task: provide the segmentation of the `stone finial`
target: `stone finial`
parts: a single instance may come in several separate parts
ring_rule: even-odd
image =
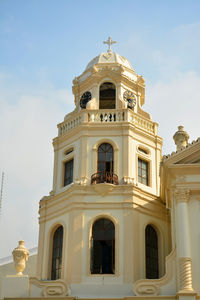
[[[15,268],[17,272],[17,275],[23,275],[22,273],[24,270],[26,266],[26,262],[28,259],[29,253],[28,249],[24,246],[24,241],[22,240],[18,242],[19,244],[13,251],[12,253],[14,262],[15,264]]]
[[[177,147],[177,151],[182,149],[180,148],[186,147],[188,143],[189,136],[187,132],[185,130],[184,132],[184,127],[182,126],[178,126],[178,131],[174,134],[173,138],[175,143]]]

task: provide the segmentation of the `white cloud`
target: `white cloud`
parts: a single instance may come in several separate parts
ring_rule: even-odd
[[[40,198],[44,195],[48,194],[52,187],[53,167],[53,153],[52,140],[57,134],[57,130],[56,125],[63,120],[65,114],[74,108],[73,98],[70,92],[66,90],[57,90],[51,87],[43,88],[39,90],[35,87],[20,91],[20,85],[17,88],[5,79],[10,78],[1,74],[0,78],[3,82],[0,83],[0,120],[1,136],[0,159],[0,172],[5,171],[5,177],[3,195],[0,236],[1,242],[0,257],[6,256],[10,254],[17,243],[18,239],[24,239],[27,246],[32,247],[37,246],[38,222],[38,205]]]
[[[164,138],[164,153],[168,153],[175,150],[175,146],[173,140],[173,135],[177,130],[178,125],[183,125],[190,136],[190,141],[200,136],[200,124],[199,120],[200,102],[200,77],[197,73],[193,72],[188,72],[186,73],[177,73],[174,78],[173,73],[170,81],[161,81],[154,84],[150,84],[147,88],[147,92],[145,110],[152,113],[153,120],[159,123],[159,131],[160,135]]]

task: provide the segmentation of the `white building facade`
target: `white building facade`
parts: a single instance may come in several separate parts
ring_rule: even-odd
[[[151,116],[142,110],[142,106],[145,102],[145,82],[142,76],[137,75],[127,59],[114,52],[110,48],[112,41],[108,38],[109,49],[92,60],[87,66],[84,72],[73,80],[73,91],[75,102],[75,110],[64,117],[64,121],[58,125],[58,136],[53,140],[54,156],[53,188],[49,195],[41,198],[39,212],[39,239],[36,272],[34,277],[19,275],[5,277],[2,286],[2,297],[41,297],[120,298],[131,297],[173,299],[179,298],[192,299],[200,297],[200,225],[199,215],[200,211],[200,139],[188,146],[188,136],[181,126],[174,138],[178,150],[170,156],[162,158],[162,138],[157,135],[158,124],[152,121]],[[8,287],[12,280],[13,285],[22,286],[11,295]]]

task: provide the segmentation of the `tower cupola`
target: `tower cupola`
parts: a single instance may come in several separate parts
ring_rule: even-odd
[[[142,76],[138,75],[134,70],[129,61],[125,58],[117,53],[112,51],[111,46],[112,44],[117,43],[110,38],[103,43],[108,44],[108,48],[107,52],[103,52],[94,58],[87,64],[86,68],[82,74],[74,79],[72,88],[75,99],[76,110],[80,111],[83,109],[93,110],[114,109],[130,109],[136,113],[143,114],[146,118],[150,119],[149,114],[143,112],[141,108],[145,101],[145,82]]]

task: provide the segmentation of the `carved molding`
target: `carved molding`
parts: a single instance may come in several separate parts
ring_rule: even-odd
[[[124,175],[123,180],[124,184],[131,185],[133,185],[135,183],[135,179],[131,177],[125,176]]]
[[[138,296],[158,296],[160,293],[160,289],[156,284],[148,282],[141,282],[141,283],[137,285],[134,289],[135,294]]]
[[[109,183],[101,183],[99,184],[93,184],[93,187],[96,192],[97,193],[101,195],[102,196],[104,196],[112,192],[112,191],[114,187],[114,185]]]
[[[80,178],[75,179],[75,184],[80,185],[85,185],[83,186],[87,185],[87,184],[89,180],[90,179],[86,176],[83,176]]]
[[[170,254],[166,257],[166,272],[164,276],[158,279],[144,279],[136,281],[133,285],[133,289],[134,293],[138,296],[156,296],[160,294],[160,291],[161,287],[165,285],[173,279],[173,265],[175,262],[176,253],[176,249],[174,248]]]
[[[177,202],[188,202],[190,197],[190,190],[186,188],[176,188],[174,192],[175,194],[175,198]]]
[[[30,284],[34,285],[42,289],[42,295],[46,297],[59,297],[68,296],[70,293],[69,287],[68,287],[64,281],[64,280],[59,279],[50,281],[51,280],[46,281],[44,280],[40,280],[35,277],[31,277],[30,280]]]
[[[179,259],[180,277],[180,286],[181,292],[188,291],[193,291],[192,284],[192,262],[191,258],[186,257],[182,257]]]
[[[92,67],[92,76],[90,75],[82,80],[80,82],[80,78],[83,74],[74,81],[74,84],[72,88],[74,94],[78,94],[82,92],[90,86],[94,84],[99,84],[99,83],[104,77],[108,77],[112,78],[115,82],[116,85],[122,81],[129,88],[134,88],[136,91],[141,93],[143,100],[141,104],[142,106],[144,103],[144,95],[145,83],[140,79],[134,80],[128,76],[124,74],[124,69],[123,67],[119,65],[113,66],[107,65],[106,65],[93,69]]]

